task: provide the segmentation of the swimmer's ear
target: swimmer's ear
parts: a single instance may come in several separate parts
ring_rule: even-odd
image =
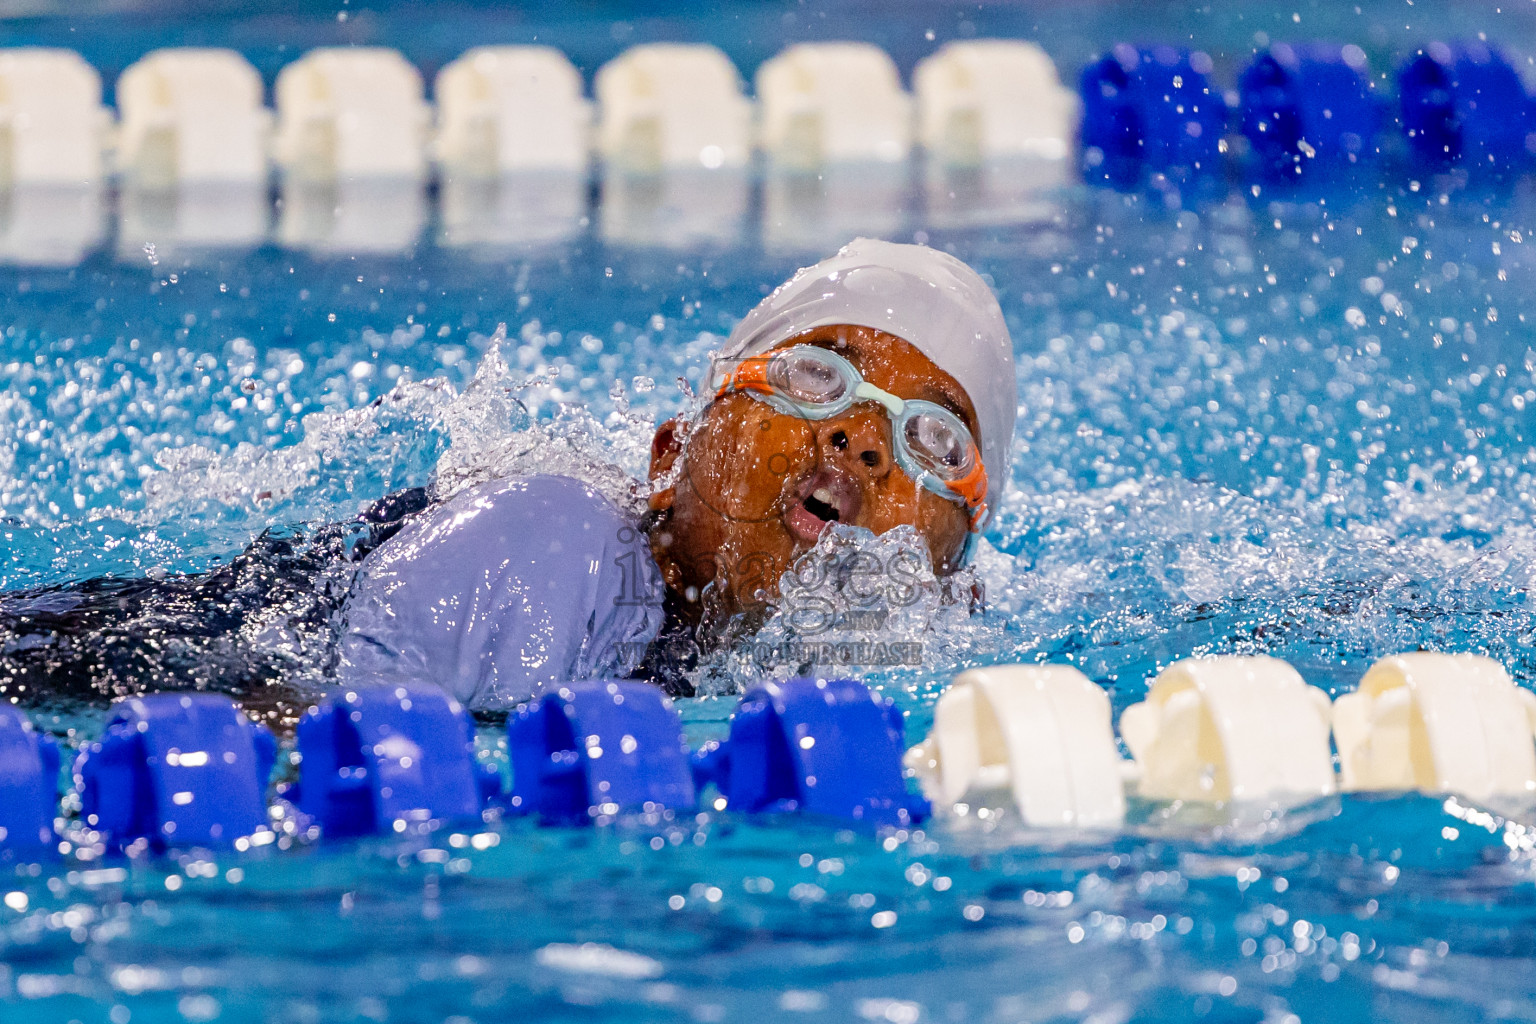
[[[651,443],[651,458],[648,477],[653,484],[670,477],[682,450],[682,442],[678,434],[678,420],[674,417],[662,423],[658,428]],[[663,511],[671,508],[676,493],[673,485],[653,491],[649,499],[649,508],[653,511]]]

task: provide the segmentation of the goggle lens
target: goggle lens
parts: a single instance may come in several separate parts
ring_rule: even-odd
[[[841,401],[848,391],[850,383],[840,368],[829,361],[818,357],[815,350],[791,349],[774,357],[769,366],[767,376],[769,385],[777,392],[795,401],[816,405],[828,405]]]
[[[953,480],[963,478],[972,468],[974,448],[960,424],[949,417],[931,412],[923,412],[907,417],[903,430],[907,448],[926,470],[943,479]]]

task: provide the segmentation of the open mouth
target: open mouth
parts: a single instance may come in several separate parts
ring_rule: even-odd
[[[798,484],[791,495],[792,501],[782,518],[786,526],[796,540],[808,545],[814,544],[824,530],[834,522],[851,522],[857,515],[862,501],[856,482],[846,473],[833,468],[822,468]]]

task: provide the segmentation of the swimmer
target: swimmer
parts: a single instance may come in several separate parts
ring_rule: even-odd
[[[401,680],[432,678],[475,707],[514,705],[553,680],[647,673],[675,693],[690,692],[679,665],[635,652],[697,648],[742,614],[761,610],[785,572],[833,522],[863,526],[878,534],[907,524],[925,540],[936,573],[953,573],[1004,487],[1017,403],[1012,345],[997,302],[981,278],[955,258],[925,247],[858,239],[832,258],[800,271],[738,324],[710,367],[708,403],[693,423],[662,423],[651,446],[649,517],[629,524],[611,504],[573,480],[542,478],[479,485],[418,516],[365,562],[347,602],[340,671],[343,678]]]
[[[431,680],[479,710],[511,707],[552,684],[574,679],[644,675],[676,694],[689,694],[687,656],[764,612],[784,575],[833,522],[861,526],[877,534],[905,525],[918,531],[940,576],[958,570],[1004,488],[1016,412],[1013,348],[997,302],[981,278],[957,259],[929,248],[859,239],[829,259],[800,271],[747,315],[711,363],[706,404],[691,422],[667,420],[652,439],[646,516],[636,522],[579,480],[548,476],[486,482],[432,504],[419,489],[385,499],[355,523],[320,530],[284,583],[291,593],[316,584],[298,603],[308,622],[329,621],[338,635],[332,672],[343,683]],[[0,595],[0,691],[11,690],[34,662],[49,669],[32,686],[85,670],[98,694],[178,685],[159,664],[115,646],[148,676],[135,684],[131,667],[109,662],[114,644],[85,634],[124,630],[124,618],[164,618],[208,604],[223,619],[224,640],[198,629],[194,651],[240,651],[232,666],[213,672],[190,657],[188,686],[281,685],[280,671],[227,636],[250,635],[262,616],[248,605],[253,567],[264,563],[249,551],[226,569],[204,576],[89,584],[37,594]]]

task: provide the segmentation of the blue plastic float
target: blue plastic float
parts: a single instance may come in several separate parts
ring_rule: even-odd
[[[12,705],[0,702],[0,849],[22,855],[52,852],[55,841],[54,829],[60,761],[59,749],[51,737],[36,730],[22,713]]]
[[[1227,112],[1222,96],[1208,81],[1211,62],[1207,54],[1163,46],[1136,48],[1123,43],[1084,70],[1081,81],[1083,104],[1082,139],[1082,167],[1085,178],[1129,186],[1140,180],[1146,170],[1201,175],[1218,173]]]
[[[227,696],[205,693],[164,693],[118,702],[101,739],[84,749],[75,762],[74,777],[81,796],[83,821],[118,849],[144,841],[154,847],[212,845],[224,846],[269,827],[265,793],[277,748],[272,732],[248,719]]]
[[[901,714],[891,701],[870,691],[863,683],[850,679],[799,678],[757,687],[743,697],[732,719],[728,740],[707,745],[695,757],[698,785],[715,784],[732,809],[749,812],[798,812],[874,825],[908,826],[924,820],[930,811],[926,800],[908,794],[902,768],[904,729]]]
[[[1335,171],[1376,154],[1381,116],[1369,76],[1364,52],[1357,46],[1316,43],[1296,45],[1277,44],[1258,56],[1239,79],[1243,129],[1259,172],[1290,179],[1311,171]]]
[[[550,821],[573,822],[630,811],[691,810],[696,801],[689,754],[678,714],[658,688],[642,682],[601,681],[566,685],[521,708],[508,722],[508,739],[513,778],[509,807],[515,813],[537,814]]]
[[[731,808],[747,812],[798,812],[872,825],[911,825],[928,816],[927,801],[908,794],[902,768],[903,721],[895,706],[854,679],[799,679],[761,686],[742,697],[725,743],[712,743],[690,757],[677,713],[661,692],[644,682],[610,681],[570,684],[524,707],[507,724],[514,783],[506,804],[513,813],[537,814],[553,822],[577,823],[628,812],[686,811],[696,806],[698,787],[714,784]],[[225,845],[268,828],[265,788],[275,759],[275,738],[222,695],[168,693],[121,701],[100,740],[81,751],[73,770],[84,822],[115,848]],[[365,687],[334,696],[306,713],[296,730],[302,780],[287,795],[331,837],[386,833],[432,822],[478,819],[486,805],[502,797],[498,772],[475,757],[473,720],[461,705],[433,686]],[[0,847],[10,853],[52,848],[59,749],[14,707],[0,706]]]
[[[1472,168],[1507,170],[1525,161],[1529,155],[1533,132],[1531,102],[1516,71],[1499,51],[1480,42],[1449,44],[1436,42],[1420,51],[1401,68],[1398,78],[1403,124],[1412,154],[1430,166],[1464,165]]]
[[[396,831],[434,821],[479,819],[490,791],[499,788],[499,775],[479,764],[475,756],[473,719],[461,705],[436,686],[415,684],[362,687],[332,697],[309,711],[296,728],[301,776],[295,803],[331,836],[351,836]]]

